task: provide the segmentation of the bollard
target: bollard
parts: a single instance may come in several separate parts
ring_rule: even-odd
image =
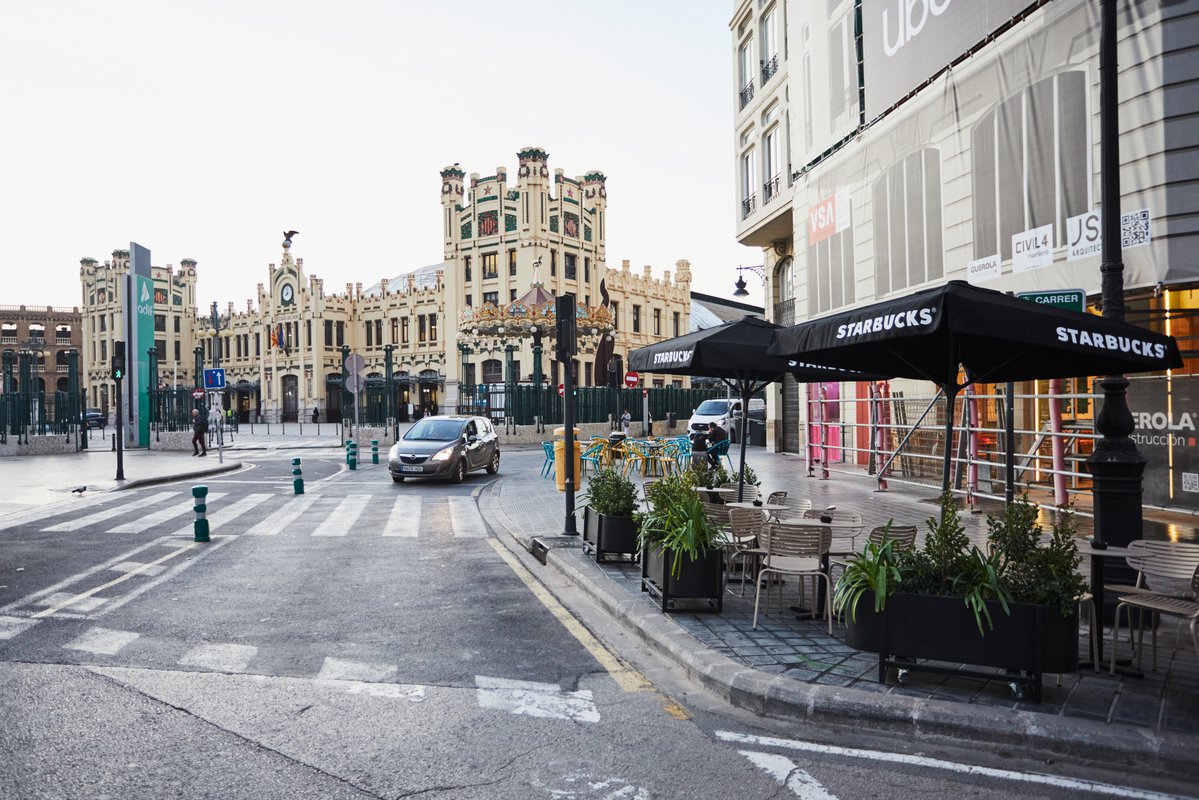
[[[356,470],[358,462],[357,443],[351,440],[349,444],[348,460],[349,470]]]
[[[351,452],[353,443],[353,440],[348,439],[345,441],[346,457],[346,464],[349,465],[351,456]]]
[[[372,460],[372,464],[379,465],[379,458],[378,445],[379,443],[377,439],[372,439],[371,444],[372,452],[371,450]]]
[[[206,517],[206,498],[208,491],[208,486],[199,485],[192,487],[192,495],[194,499],[194,509],[196,516],[194,523],[194,542],[210,542],[209,523]]]
[[[294,477],[293,482],[294,494],[299,495],[304,494],[304,482],[302,476],[301,459],[298,457],[292,459],[292,464],[293,468],[292,473]]]

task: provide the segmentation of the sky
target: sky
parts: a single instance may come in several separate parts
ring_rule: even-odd
[[[80,303],[79,260],[89,256],[102,262],[134,240],[151,250],[155,266],[197,260],[199,301],[243,308],[280,258],[283,230],[298,230],[292,250],[332,293],[442,261],[439,169],[456,162],[469,174],[491,175],[502,165],[515,177],[518,149],[539,145],[570,178],[597,168],[608,176],[607,266],[652,264],[656,277],[682,257],[692,262],[693,290],[730,298],[739,265],[761,264],[761,251],[737,244],[733,141],[733,80],[728,22],[734,4],[725,0],[576,1],[376,0],[205,0],[201,2],[64,0],[5,4],[0,21],[0,238],[6,251],[0,304],[76,306]],[[761,304],[762,281],[746,272],[750,302]]]

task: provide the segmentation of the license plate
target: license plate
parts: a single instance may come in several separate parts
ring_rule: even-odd
[[[401,472],[410,473],[424,473],[424,468],[419,465],[402,465],[400,468]]]

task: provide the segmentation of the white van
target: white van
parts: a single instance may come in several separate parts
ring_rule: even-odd
[[[707,433],[709,424],[713,422],[727,431],[731,440],[736,441],[738,433],[734,428],[734,420],[739,424],[741,405],[741,399],[710,399],[701,403],[690,419],[688,429],[689,433]],[[765,400],[751,398],[749,402],[749,414],[751,418],[764,418],[765,408]]]

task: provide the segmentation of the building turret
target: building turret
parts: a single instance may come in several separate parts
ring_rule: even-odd
[[[440,173],[442,181],[441,198],[443,217],[443,243],[446,259],[451,258],[458,238],[457,216],[462,209],[463,195],[463,185],[465,173],[458,165],[454,164],[443,168]]]

